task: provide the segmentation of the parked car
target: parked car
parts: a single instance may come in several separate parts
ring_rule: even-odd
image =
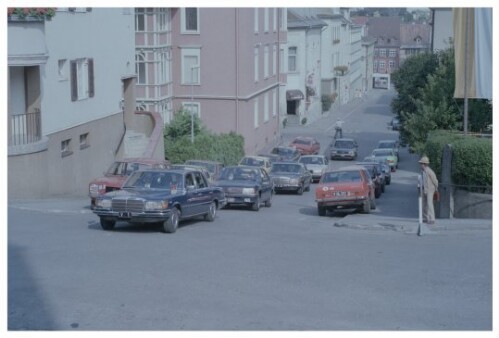
[[[214,182],[213,181],[209,172],[207,168],[203,166],[190,164],[172,164],[171,166],[170,164],[170,169],[183,170],[196,170],[201,172],[205,177],[208,181],[210,185]]]
[[[274,188],[276,192],[283,191],[295,191],[299,195],[303,194],[304,191],[309,191],[310,189],[312,178],[312,174],[307,169],[303,163],[293,162],[276,162],[272,164],[272,168],[270,172],[270,176],[274,184]]]
[[[280,156],[276,154],[269,154],[259,153],[257,156],[268,158],[271,163],[280,161]]]
[[[89,184],[89,193],[91,210],[95,207],[96,198],[108,192],[121,189],[122,185],[133,172],[140,169],[151,168],[167,168],[170,164],[170,162],[166,160],[159,160],[148,158],[126,158],[126,159],[115,161],[104,174],[104,176],[93,180]]]
[[[338,208],[345,209],[349,209],[354,208],[364,213],[370,213],[372,209],[376,208],[374,189],[374,185],[367,171],[363,166],[357,165],[353,165],[337,169],[328,169],[323,175],[315,191],[315,199],[317,206],[319,216],[325,216],[328,211],[333,211]]]
[[[180,221],[197,216],[203,216],[206,221],[214,221],[218,208],[225,205],[226,200],[223,190],[218,187],[210,187],[206,178],[200,171],[190,170],[172,170],[152,169],[135,171],[127,180],[120,191],[113,191],[97,197],[94,212],[100,219],[100,224],[104,230],[113,230],[117,221],[126,221],[130,223],[161,223],[163,231],[167,233],[174,233],[177,229]]]
[[[397,160],[400,161],[399,150],[399,141],[397,140],[380,140],[378,143],[377,149],[393,149],[395,152],[397,156]]]
[[[320,179],[324,171],[328,168],[329,162],[328,157],[321,155],[305,155],[300,157],[299,163],[303,163],[306,167],[311,173],[313,182],[318,182]]]
[[[398,161],[397,156],[393,150],[394,149],[374,149],[371,155],[379,161],[385,161],[390,167],[392,172],[394,172],[398,167]]]
[[[369,157],[365,157],[363,162],[371,162],[378,163],[381,168],[382,173],[384,174],[385,184],[386,185],[390,185],[391,181],[391,170],[389,166],[386,162],[387,161],[377,159],[371,156],[367,156]]]
[[[312,137],[307,137],[299,136],[295,138],[290,142],[289,146],[292,147],[296,148],[301,154],[301,155],[305,155],[318,154],[320,150],[320,144],[316,139]]]
[[[185,164],[202,166],[206,168],[208,170],[209,174],[209,179],[212,181],[216,180],[221,171],[224,166],[221,162],[206,160],[186,160]]]
[[[358,145],[355,139],[349,138],[340,138],[335,140],[331,148],[330,157],[332,159],[348,159],[353,160],[357,158]]]
[[[365,167],[369,173],[374,183],[375,187],[375,198],[380,198],[381,194],[385,192],[385,186],[386,184],[385,177],[381,169],[381,165],[377,162],[372,161],[370,162],[358,162],[357,165],[360,165]]]
[[[390,123],[390,124],[392,128],[392,130],[400,130],[400,119],[397,117],[393,117]]]
[[[271,154],[275,154],[279,156],[279,161],[298,161],[301,155],[299,151],[295,148],[291,147],[287,147],[280,146],[276,147],[275,147],[271,150]]]
[[[243,205],[250,206],[255,211],[259,210],[261,203],[264,203],[266,207],[271,207],[274,190],[273,183],[266,171],[262,167],[246,166],[227,166],[222,171],[218,179],[215,184],[223,189],[225,193],[227,201],[226,206],[239,205]]]
[[[245,156],[240,160],[239,165],[243,165],[260,167],[264,169],[267,173],[269,173],[272,165],[269,159],[265,157],[257,156]]]

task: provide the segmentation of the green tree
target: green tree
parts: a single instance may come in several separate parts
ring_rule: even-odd
[[[170,124],[165,127],[164,134],[166,138],[173,140],[182,136],[191,135],[191,115],[189,111],[183,110],[179,110],[174,116]],[[194,115],[194,136],[195,136],[204,131],[199,118],[197,115]]]

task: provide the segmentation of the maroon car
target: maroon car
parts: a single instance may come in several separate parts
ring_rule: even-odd
[[[94,209],[96,197],[111,191],[121,189],[122,185],[131,173],[139,169],[150,168],[168,168],[170,164],[169,161],[146,158],[129,158],[115,161],[105,173],[103,177],[95,179],[89,183],[89,196],[91,200],[91,208]]]
[[[312,155],[319,154],[320,148],[320,144],[316,139],[312,137],[307,137],[299,136],[290,142],[289,146],[292,147],[296,148],[301,154],[302,155]]]

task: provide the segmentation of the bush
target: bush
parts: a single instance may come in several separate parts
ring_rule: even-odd
[[[429,133],[427,140],[424,146],[423,154],[429,157],[431,167],[435,172],[439,180],[441,175],[441,161],[444,147],[448,144],[452,144],[461,137],[458,133],[442,130],[437,130]]]
[[[321,96],[322,108],[322,112],[330,111],[329,110],[333,102],[332,97],[331,95],[324,94]]]
[[[307,123],[307,118],[305,117],[301,120],[301,124],[304,125]]]

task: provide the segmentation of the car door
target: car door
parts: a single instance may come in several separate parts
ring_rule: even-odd
[[[262,199],[266,201],[266,200],[270,199],[272,193],[273,187],[273,183],[270,177],[265,170],[261,169],[260,168],[261,185]]]
[[[209,211],[209,207],[213,199],[213,189],[209,187],[207,180],[201,172],[193,172],[194,180],[196,185],[195,200],[196,198],[195,210],[194,208],[196,214],[200,214],[205,213]]]
[[[184,203],[182,205],[182,216],[188,217],[197,214],[198,206],[198,201],[199,197],[197,194],[197,190],[196,183],[193,172],[187,172],[185,175],[185,185],[186,195]]]

